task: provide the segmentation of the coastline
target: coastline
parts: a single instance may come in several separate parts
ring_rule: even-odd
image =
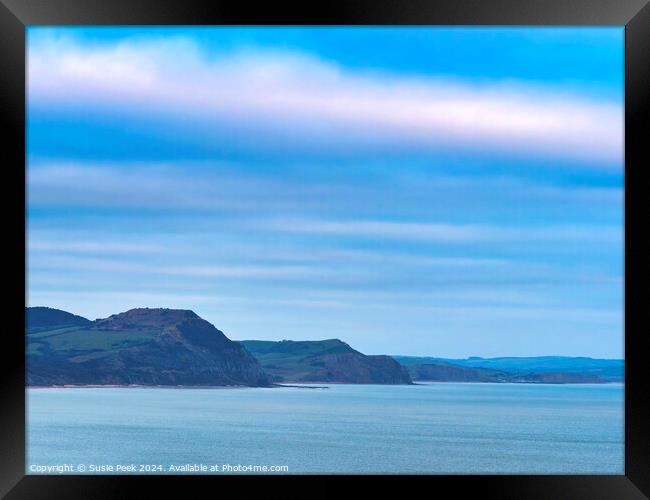
[[[409,384],[359,384],[343,382],[296,382],[276,383],[269,386],[223,385],[155,385],[133,384],[76,384],[54,385],[26,385],[24,389],[106,389],[110,388],[133,389],[146,389],[150,388],[159,389],[254,389],[291,388],[314,389],[328,389],[330,385],[345,385],[356,386],[360,385],[381,386],[412,386],[438,384],[484,385],[489,386],[495,385],[502,386],[510,385],[523,386],[533,385],[538,386],[624,386],[625,382],[594,382],[582,383],[514,382],[483,382],[461,381],[433,381],[419,380]]]
[[[156,385],[134,384],[65,384],[63,385],[25,385],[26,389],[90,389],[95,388],[99,389],[108,388],[131,388],[136,389],[140,388],[183,389],[222,389],[263,388],[272,388],[275,386],[257,386],[235,385]]]

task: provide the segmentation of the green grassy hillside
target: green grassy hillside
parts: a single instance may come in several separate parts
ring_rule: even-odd
[[[261,363],[265,371],[271,375],[274,381],[281,382],[329,382],[352,383],[406,384],[411,383],[408,372],[389,356],[367,356],[353,349],[347,344],[337,339],[330,339],[319,341],[245,341],[241,342]]]

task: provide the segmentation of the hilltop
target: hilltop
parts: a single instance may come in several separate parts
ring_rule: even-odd
[[[91,321],[83,317],[75,315],[65,311],[47,307],[31,307],[26,309],[26,317],[27,331],[34,332],[44,329],[56,327],[79,326],[84,326],[89,325]]]

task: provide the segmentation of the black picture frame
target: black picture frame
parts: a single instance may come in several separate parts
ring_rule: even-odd
[[[155,24],[266,25],[270,24],[357,25],[625,25],[625,360],[625,475],[604,476],[526,476],[522,475],[468,476],[368,476],[357,478],[367,486],[383,488],[387,482],[411,480],[433,492],[446,490],[462,497],[467,493],[495,498],[636,499],[650,497],[650,379],[646,368],[645,329],[641,329],[642,287],[648,260],[642,236],[643,213],[641,204],[644,196],[643,170],[648,167],[650,83],[650,0],[379,0],[343,0],[298,3],[221,0],[210,2],[171,0],[0,0],[0,75],[1,123],[3,140],[4,232],[5,315],[12,323],[2,334],[3,369],[0,414],[0,494],[9,498],[126,498],[139,491],[186,494],[187,487],[211,487],[221,482],[248,487],[253,481],[289,494],[296,479],[302,483],[298,490],[306,494],[337,495],[342,481],[349,482],[354,476],[279,476],[267,477],[231,476],[25,476],[25,359],[24,354],[25,258],[25,27],[31,25],[140,25]]]

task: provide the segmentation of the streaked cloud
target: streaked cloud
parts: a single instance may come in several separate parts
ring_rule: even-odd
[[[257,210],[263,207],[267,211],[332,211],[332,207],[340,207],[345,213],[377,211],[390,200],[394,211],[421,212],[426,206],[430,212],[443,213],[462,207],[463,199],[471,199],[480,210],[527,205],[532,201],[544,205],[547,219],[553,209],[563,214],[574,207],[604,210],[623,206],[623,191],[621,187],[563,186],[514,178],[487,175],[455,177],[431,173],[407,175],[407,170],[379,173],[370,167],[351,166],[348,172],[339,173],[336,178],[315,176],[311,178],[290,172],[259,172],[245,163],[203,162],[97,162],[49,159],[29,161],[27,172],[29,206],[52,206],[114,208],[144,208],[174,210]],[[361,184],[354,180],[365,173],[373,181]]]
[[[555,243],[559,242],[622,243],[623,229],[618,226],[584,226],[514,227],[487,225],[375,220],[326,220],[293,218],[293,219],[263,221],[257,224],[258,228],[272,231],[306,233],[341,236],[352,236],[369,238],[456,243],[489,242],[532,242]]]
[[[332,195],[341,198],[352,195],[354,191],[341,183],[287,181],[271,175],[254,174],[247,172],[246,165],[234,165],[216,162],[204,163],[180,162],[176,164],[146,163],[100,163],[58,160],[30,162],[27,169],[28,187],[28,203],[32,206],[76,206],[106,208],[136,208],[208,210],[230,209],[236,210],[265,207],[292,209],[298,206],[304,208],[323,206]]]
[[[28,251],[82,254],[147,254],[158,253],[171,250],[162,245],[142,243],[138,243],[98,241],[71,241],[37,240],[37,241],[27,241]]]
[[[96,113],[166,121],[171,128],[177,125],[177,119],[190,120],[209,138],[218,123],[249,130],[249,142],[264,141],[265,133],[279,134],[302,146],[311,144],[330,149],[335,138],[337,147],[392,149],[427,151],[454,148],[580,161],[592,166],[621,168],[623,152],[623,109],[621,103],[586,98],[520,82],[484,85],[446,78],[422,78],[380,73],[359,72],[305,53],[244,51],[211,57],[189,38],[174,38],[127,41],[103,45],[83,45],[70,38],[53,38],[30,47],[28,58],[28,87],[30,106],[85,111],[89,105]]]
[[[262,279],[271,278],[281,278],[302,277],[317,274],[317,270],[302,266],[282,266],[274,265],[270,266],[252,265],[162,265],[148,264],[141,261],[84,257],[55,256],[39,258],[35,266],[44,269],[69,269],[103,272],[136,273],[177,276],[212,278],[258,278]]]

